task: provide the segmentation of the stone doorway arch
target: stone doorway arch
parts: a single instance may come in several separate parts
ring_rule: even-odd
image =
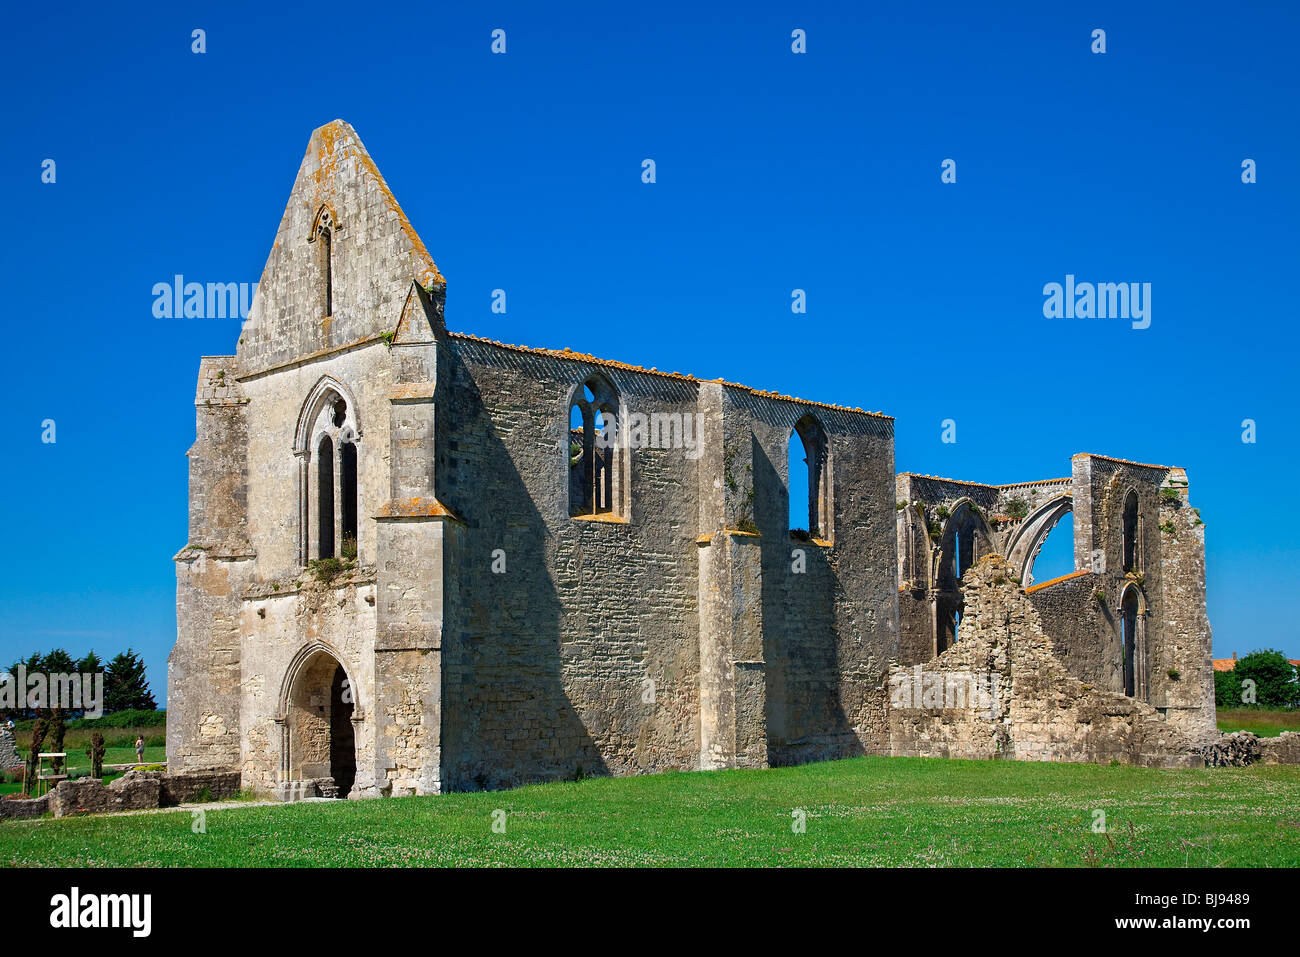
[[[337,654],[322,643],[314,642],[299,652],[287,669],[281,691],[280,710],[281,745],[280,790],[285,800],[316,796],[346,798],[353,789],[356,778],[356,724],[362,720],[355,682],[351,679]]]

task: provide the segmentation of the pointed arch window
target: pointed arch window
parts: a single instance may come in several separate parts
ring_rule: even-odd
[[[332,264],[332,248],[335,229],[334,217],[328,206],[322,206],[318,212],[308,241],[315,245],[316,252],[318,285],[317,300],[320,318],[333,316],[333,290],[334,280]]]
[[[621,426],[619,396],[612,383],[602,374],[590,376],[574,393],[569,406],[567,453],[570,516],[577,518],[607,516],[611,518],[626,518],[627,468],[626,436]]]
[[[1138,589],[1131,585],[1124,591],[1120,606],[1121,670],[1122,690],[1126,696],[1144,698],[1146,683],[1144,618],[1142,604]]]
[[[1135,490],[1130,489],[1125,497],[1122,518],[1123,568],[1125,572],[1137,572],[1141,563],[1140,545],[1139,540],[1140,534],[1138,498]]]
[[[335,557],[335,467],[334,444],[329,435],[322,435],[317,448],[317,558]]]
[[[788,440],[789,468],[789,522],[792,533],[806,531],[809,537],[829,541],[832,536],[831,477],[829,444],[824,429],[815,416],[807,414],[796,423]],[[806,530],[803,524],[804,519],[807,523]]]
[[[345,396],[341,385],[327,378],[320,381],[301,410],[294,452],[299,459],[299,564],[305,566],[311,559],[350,558],[357,557],[360,513],[359,458],[360,433],[351,399]]]

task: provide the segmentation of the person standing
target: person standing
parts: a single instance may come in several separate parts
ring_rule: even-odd
[[[142,735],[137,737],[135,744],[135,750],[138,765],[144,763],[144,751],[145,745]]]

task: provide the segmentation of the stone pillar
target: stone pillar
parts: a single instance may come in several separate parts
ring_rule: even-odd
[[[1167,722],[1192,735],[1214,735],[1217,731],[1212,654],[1212,632],[1207,613],[1205,565],[1205,525],[1190,504],[1186,472],[1173,468],[1162,487],[1176,490],[1178,496],[1161,501],[1158,516],[1163,527],[1159,532],[1161,614],[1158,636],[1153,636],[1152,683],[1160,697],[1151,703],[1164,708]]]
[[[442,787],[442,657],[444,622],[449,613],[448,595],[454,591],[455,564],[465,527],[437,498],[435,488],[438,343],[428,335],[405,342],[410,326],[405,316],[394,343],[395,383],[390,392],[390,499],[376,516],[377,593],[374,715],[377,732],[375,779],[380,789],[393,795],[438,793]]]
[[[247,403],[236,381],[235,357],[209,357],[202,359],[196,401],[196,441],[187,454],[189,461],[189,525],[187,545],[175,555],[177,579],[177,641],[168,661],[167,758],[171,770],[204,767],[238,768],[241,754],[241,686],[239,618],[245,589],[255,577],[255,557],[247,535]]]
[[[310,554],[309,520],[310,510],[310,471],[311,453],[309,449],[295,450],[294,454],[298,461],[299,500],[298,521],[299,546],[298,565],[306,567]]]
[[[700,464],[699,611],[700,633],[700,768],[767,767],[766,663],[763,636],[761,539],[756,532],[735,527],[745,523],[752,529],[753,514],[745,512],[752,480],[753,438],[747,423],[735,410],[728,412],[725,387],[718,383],[700,384],[701,446],[704,450]]]

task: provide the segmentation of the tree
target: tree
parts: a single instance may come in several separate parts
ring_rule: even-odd
[[[41,752],[47,730],[44,718],[38,717],[33,724],[30,749],[27,761],[27,768],[24,783],[24,793],[30,796],[35,785],[35,780],[39,764],[38,754]]]
[[[91,747],[86,750],[87,756],[91,758],[92,776],[98,778],[103,778],[103,761],[106,750],[104,736],[96,730],[91,737]]]
[[[1259,705],[1278,707],[1294,707],[1300,704],[1300,683],[1297,683],[1296,669],[1280,651],[1270,649],[1254,651],[1238,660],[1233,673],[1239,685],[1241,681],[1250,680],[1255,682],[1256,700]]]
[[[105,671],[104,709],[106,713],[130,709],[157,710],[157,704],[148,686],[143,660],[129,648],[126,652],[117,654],[109,663]]]
[[[55,708],[47,711],[47,723],[51,752],[63,752],[65,744],[64,740],[66,728],[62,710]],[[52,769],[55,774],[63,773],[65,761],[61,758],[53,758],[52,763]]]
[[[1218,671],[1214,672],[1215,688],[1215,702],[1217,708],[1238,708],[1243,706],[1241,679],[1233,669],[1226,671]]]
[[[48,675],[61,674],[71,674],[77,670],[77,663],[64,648],[55,648],[45,655],[40,661],[40,670]]]
[[[44,671],[44,656],[39,652],[35,652],[26,659],[15,661],[7,670],[13,677],[13,681],[17,681],[19,667],[21,666],[27,675]],[[37,711],[24,706],[20,706],[11,710],[7,709],[6,717],[11,717],[17,720],[37,717]],[[15,689],[20,701],[26,702],[27,687],[15,685]]]
[[[76,671],[81,674],[93,674],[104,670],[104,666],[101,660],[92,649],[88,654],[77,662]]]

